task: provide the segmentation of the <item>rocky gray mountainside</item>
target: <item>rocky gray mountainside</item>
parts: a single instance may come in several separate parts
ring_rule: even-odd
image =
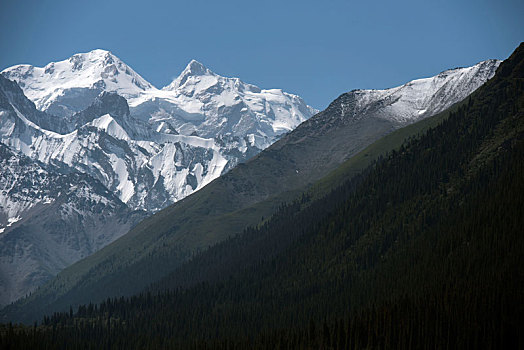
[[[151,172],[141,171],[140,166],[152,161],[162,168],[162,161],[174,174],[179,173],[184,180],[191,177],[185,170],[198,158],[212,160],[216,158],[222,160],[212,140],[166,134],[164,139],[158,138],[163,145],[156,145],[152,142],[131,142],[129,135],[140,137],[153,134],[144,123],[129,116],[129,110],[126,100],[114,93],[103,92],[88,108],[71,116],[69,120],[81,126],[72,132],[63,134],[45,129],[34,123],[43,120],[51,120],[55,117],[35,109],[34,104],[26,98],[16,83],[0,76],[0,144],[10,146],[9,152],[17,152],[5,157],[2,175],[3,190],[0,196],[0,239],[3,243],[0,287],[2,291],[1,304],[9,302],[30,292],[65,267],[94,252],[126,232],[146,214],[140,211],[134,212],[117,197],[121,194],[119,178],[127,168],[138,169],[135,179],[145,191],[151,207],[157,203],[169,203],[173,200],[163,187],[154,184],[155,177]],[[58,185],[69,179],[73,180],[70,174],[82,175],[85,183],[81,190],[64,192],[68,184]],[[172,157],[156,159],[146,149],[152,148],[160,152],[170,148]],[[57,198],[62,198],[61,206],[67,205],[68,209],[57,211]],[[210,173],[218,177],[222,168],[214,168]],[[92,206],[92,201],[80,202],[90,198],[101,205]],[[191,139],[195,145],[184,143],[184,139]],[[206,163],[202,170],[208,175]],[[192,184],[196,188],[198,182],[196,178]],[[139,162],[132,163],[140,156]]]
[[[416,80],[396,88],[385,90],[357,90],[341,95],[324,111],[315,115],[256,156],[235,168],[192,195],[144,220],[124,236],[91,256],[66,269],[32,296],[5,310],[5,319],[13,319],[13,315],[26,320],[52,310],[66,309],[72,304],[100,301],[108,296],[129,295],[139,292],[149,284],[163,277],[185,261],[194,253],[239,232],[248,225],[258,225],[262,216],[268,217],[279,204],[325,175],[374,141],[395,130],[445,110],[469,94],[493,76],[501,61],[489,60],[468,68],[449,70],[434,77]]]
[[[14,152],[0,142],[0,232],[0,305],[5,305],[27,294],[56,275],[62,269],[102,248],[124,234],[139,221],[145,217],[145,212],[131,210],[99,182],[86,175],[77,172],[63,173],[58,169],[45,165]]]
[[[317,178],[323,174],[326,168],[331,169],[358,152],[375,140],[393,131],[443,111],[461,101],[491,78],[492,78],[501,62],[500,60],[487,60],[470,67],[447,70],[433,77],[415,80],[394,88],[383,90],[355,90],[343,94],[331,103],[328,108],[302,124],[271,147],[268,151],[277,154],[283,159],[292,159],[292,164],[296,171],[309,173],[311,178]],[[288,176],[281,177],[281,181],[297,182],[293,173]]]

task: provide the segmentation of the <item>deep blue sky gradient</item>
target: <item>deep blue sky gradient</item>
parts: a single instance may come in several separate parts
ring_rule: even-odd
[[[322,109],[343,92],[358,88],[386,88],[399,85],[413,79],[435,75],[444,69],[471,65],[488,58],[506,58],[524,39],[524,0],[431,1],[342,1],[338,0],[310,1],[249,1],[204,1],[200,0],[186,1],[38,0],[0,0],[0,70],[19,63],[27,63],[39,66],[97,48],[110,50],[146,79],[160,88],[177,76],[193,57],[218,74],[237,77],[264,88],[278,88],[298,94],[314,107]]]

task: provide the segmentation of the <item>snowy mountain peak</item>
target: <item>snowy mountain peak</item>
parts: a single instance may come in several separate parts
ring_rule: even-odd
[[[341,96],[342,98],[335,101],[327,108],[342,108],[342,115],[352,118],[361,118],[366,115],[374,115],[400,124],[411,123],[415,121],[440,112],[465,98],[492,77],[500,64],[501,60],[487,60],[470,67],[449,69],[444,71],[433,77],[412,80],[400,86],[383,90],[354,90]]]
[[[151,90],[155,88],[116,56],[105,50],[97,49],[89,52],[76,54],[65,60],[57,62],[52,62],[43,67],[36,67],[29,65],[18,65],[5,69],[2,73],[5,77],[18,83],[28,98],[33,101],[39,110],[44,110],[58,116],[69,116],[84,109],[103,91],[113,91],[127,98],[135,97],[145,90]]]
[[[173,91],[178,89],[188,82],[188,80],[194,81],[195,80],[200,80],[200,76],[216,76],[215,74],[201,63],[193,59],[188,64],[178,77],[173,80],[169,85],[162,89],[168,91]]]
[[[101,66],[108,66],[120,60],[109,51],[101,49],[96,49],[86,53],[79,53],[72,56],[68,60],[73,66],[73,70],[78,70],[82,69],[85,63],[94,63]],[[54,62],[47,64],[45,68],[54,66]]]
[[[146,81],[109,51],[99,49],[84,53],[76,54],[67,60],[51,63],[41,68],[30,66],[14,66],[3,71],[2,75],[18,83],[28,98],[35,103],[37,109],[58,117],[46,124],[52,126],[51,130],[61,133],[67,133],[101,115],[89,115],[78,119],[75,114],[88,109],[102,91],[114,92],[126,99],[129,107],[131,117],[150,126],[152,130],[162,130],[170,134],[177,134],[189,136],[194,134],[207,138],[223,137],[228,135],[240,139],[247,137],[256,141],[252,145],[259,149],[263,149],[279,138],[282,133],[289,131],[319,111],[307,105],[299,96],[286,93],[278,89],[264,90],[235,78],[224,77],[214,73],[198,61],[192,59],[181,73],[172,83],[160,90]],[[119,118],[115,119],[131,135],[144,135],[142,126],[137,128]],[[106,109],[103,114],[109,114],[115,118],[114,111]]]
[[[196,60],[192,60],[183,71],[172,83],[165,87],[161,91],[149,94],[148,98],[155,96],[160,100],[169,101],[177,106],[176,110],[163,107],[154,111],[149,110],[148,114],[152,116],[148,121],[162,129],[167,121],[179,134],[190,135],[194,133],[207,138],[230,136],[240,138],[248,137],[253,141],[250,145],[263,150],[281,136],[283,132],[288,132],[318,111],[308,105],[298,96],[284,92],[280,89],[263,90],[256,86],[243,82],[239,78],[225,77],[214,73]],[[147,104],[142,101],[138,103],[134,100],[129,102],[131,107],[137,106],[136,111],[144,111]]]
[[[192,59],[186,67],[183,72],[182,75],[198,75],[213,74],[210,70],[201,63],[196,60]]]

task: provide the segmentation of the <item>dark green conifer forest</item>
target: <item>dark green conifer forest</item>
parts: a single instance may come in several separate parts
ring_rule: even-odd
[[[98,305],[88,304],[68,312],[49,315],[33,326],[6,324],[0,326],[0,349],[177,349],[433,349],[524,348],[524,168],[524,47],[522,43],[511,57],[502,63],[494,77],[449,113],[441,124],[422,135],[406,140],[402,147],[384,156],[359,175],[335,186],[334,190],[321,198],[307,191],[294,201],[282,205],[273,216],[237,235],[195,256],[187,263],[136,297],[109,299]]]

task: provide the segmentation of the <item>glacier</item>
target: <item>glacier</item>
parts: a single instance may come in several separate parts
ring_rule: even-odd
[[[102,182],[132,208],[155,212],[189,195],[241,162],[246,160],[270,145],[281,136],[318,112],[297,96],[278,89],[264,90],[235,78],[228,78],[217,75],[194,59],[170,85],[158,90],[110,52],[98,49],[87,53],[77,54],[64,61],[50,63],[44,67],[18,65],[5,69],[1,74],[8,79],[16,81],[26,95],[40,112],[47,112],[45,119],[40,115],[36,119],[56,122],[46,122],[47,130],[39,127],[38,122],[29,125],[31,136],[26,134],[23,139],[8,132],[2,134],[2,142],[30,157],[43,162],[60,162],[92,176]],[[86,110],[95,110],[107,100],[112,100],[107,105],[119,106],[102,123],[100,111],[86,118]],[[56,118],[48,117],[54,113]]]

